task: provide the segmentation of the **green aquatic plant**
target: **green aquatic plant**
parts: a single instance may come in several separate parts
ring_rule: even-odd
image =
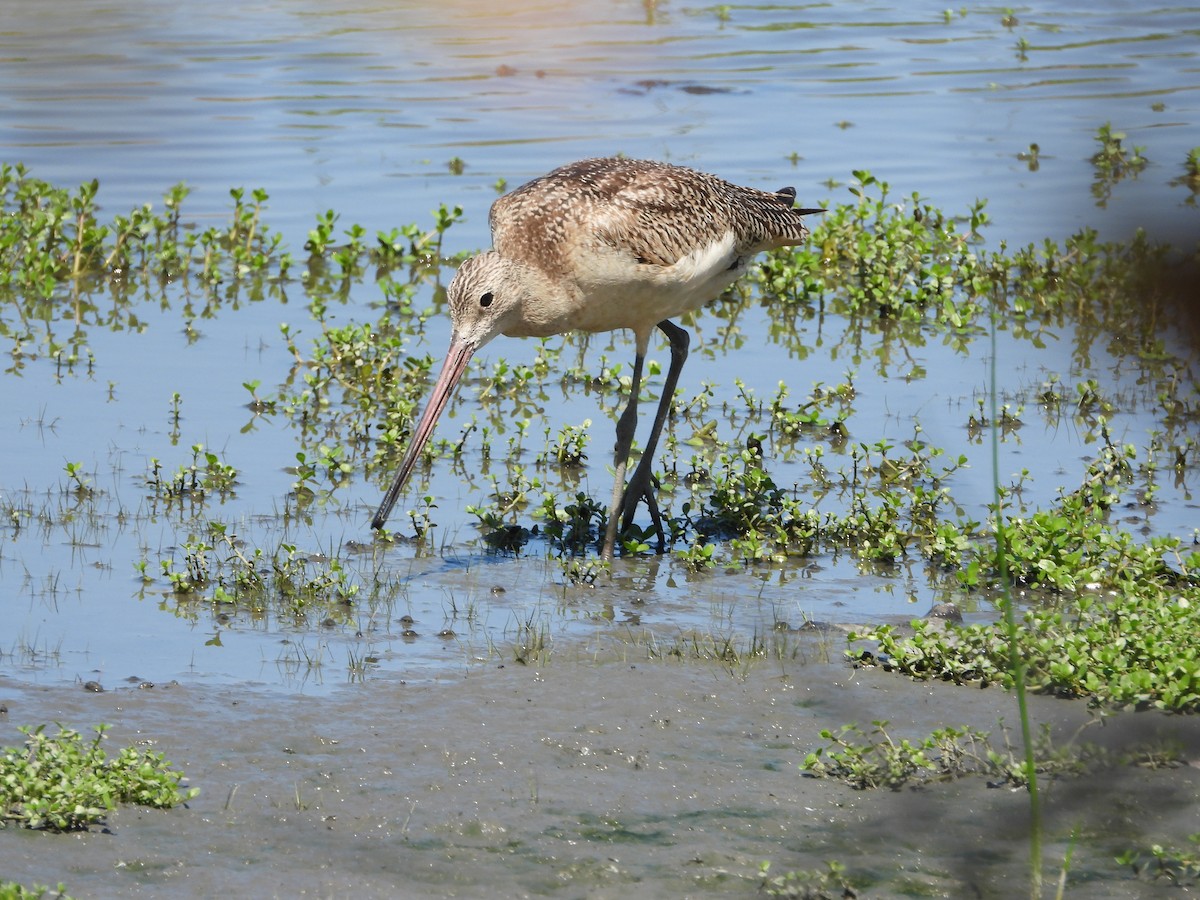
[[[1144,147],[1136,146],[1131,150],[1126,148],[1123,143],[1128,136],[1123,132],[1113,131],[1110,121],[1098,127],[1095,139],[1101,146],[1090,159],[1097,172],[1107,178],[1119,178],[1128,173],[1137,171],[1145,167],[1147,161],[1142,154]]]
[[[764,293],[785,305],[832,300],[838,311],[850,315],[868,313],[913,321],[922,319],[929,308],[946,324],[957,328],[979,314],[981,297],[991,288],[991,273],[972,245],[989,221],[983,200],[976,203],[962,219],[966,230],[959,231],[957,220],[934,207],[916,193],[898,202],[890,197],[890,185],[866,171],[854,171],[855,182],[848,188],[855,201],[833,205],[814,226],[809,242],[794,250],[774,252],[763,262],[756,280]]]
[[[786,900],[841,900],[857,896],[847,875],[845,866],[836,861],[828,861],[824,869],[804,870],[790,870],[779,875],[770,875],[772,864],[765,860],[759,866],[760,889],[766,896]]]
[[[243,289],[250,299],[285,298],[284,287],[293,277],[294,261],[264,217],[269,197],[263,189],[230,188],[231,210],[225,223],[202,229],[184,219],[184,204],[191,191],[180,183],[163,194],[161,209],[148,202],[109,219],[101,218],[100,185],[95,179],[69,190],[36,178],[23,164],[0,164],[0,336],[12,341],[13,372],[44,353],[69,370],[80,360],[94,361],[86,344],[89,328],[136,331],[145,327],[137,307],[153,301],[167,309],[181,295],[186,334],[195,337],[192,322],[212,315],[219,306],[238,305]],[[363,278],[369,267],[388,294],[393,271],[407,266],[410,276],[390,291],[402,296],[411,282],[425,278],[440,265],[443,234],[463,216],[461,208],[442,205],[433,213],[432,227],[414,224],[379,233],[371,246],[361,225],[353,224],[337,235],[338,213],[332,209],[320,214],[306,244],[310,256],[299,279],[310,297],[343,297],[349,282]],[[73,329],[65,340],[59,339],[57,305],[71,304]]]
[[[544,461],[552,460],[559,466],[570,469],[581,468],[587,459],[586,449],[589,439],[588,430],[591,426],[591,420],[586,420],[579,426],[565,425],[551,441],[550,434],[547,430],[548,449],[543,456]]]
[[[1186,178],[1191,182],[1200,185],[1200,146],[1189,149],[1184,165]]]
[[[162,574],[168,583],[180,614],[193,618],[201,604],[208,604],[228,620],[240,615],[255,617],[267,612],[283,615],[298,623],[342,618],[360,591],[359,575],[337,555],[303,553],[294,543],[280,542],[273,551],[249,547],[224,523],[210,520],[203,535],[192,534],[159,562]]]
[[[1200,553],[1187,551],[1178,538],[1155,538],[1139,544],[1127,532],[1097,523],[1090,508],[1076,496],[1065,498],[1058,512],[1008,520],[1001,530],[1005,558],[1012,561],[1009,578],[1050,585],[1065,593],[1060,599],[1015,613],[1012,635],[992,624],[978,624],[940,629],[918,620],[907,637],[889,625],[851,636],[851,642],[876,641],[878,651],[852,651],[857,659],[917,677],[1013,685],[1012,655],[1020,656],[1030,690],[1091,699],[1094,703],[1185,712],[1200,711],[1200,666],[1190,640],[1200,627]]]
[[[825,728],[819,735],[830,744],[807,754],[801,767],[806,775],[838,779],[860,790],[883,788],[898,790],[906,786],[934,781],[946,781],[974,775],[987,777],[989,785],[1028,786],[1032,772],[1057,775],[1078,774],[1094,763],[1107,760],[1105,755],[1093,746],[1070,743],[1056,748],[1048,727],[1032,742],[1032,753],[1028,759],[1014,750],[1005,731],[1002,745],[998,746],[989,733],[966,727],[943,727],[920,739],[895,738],[889,731],[888,721],[875,721],[867,734],[854,724],[844,725],[837,732]]]
[[[1172,260],[1170,246],[1151,244],[1142,231],[1123,242],[1101,242],[1095,230],[1086,228],[1060,242],[1050,240],[1017,248],[984,249],[977,240],[989,223],[983,200],[957,217],[937,209],[918,195],[894,199],[889,185],[860,170],[850,188],[853,202],[831,204],[827,213],[814,223],[810,240],[797,249],[778,251],[763,259],[755,285],[772,311],[771,339],[791,345],[796,339],[798,321],[831,311],[848,318],[846,346],[855,347],[854,337],[866,324],[881,331],[885,341],[922,341],[905,326],[931,325],[964,350],[987,326],[992,310],[999,314],[999,327],[1040,345],[1069,322],[1074,326],[1080,361],[1089,359],[1088,341],[1120,339],[1153,345],[1161,338],[1156,329],[1171,316],[1164,308],[1176,270],[1188,260]],[[896,355],[885,344],[880,357]]]
[[[1112,130],[1111,123],[1105,123],[1098,128],[1095,139],[1101,146],[1091,158],[1095,173],[1092,190],[1098,206],[1104,207],[1110,197],[1113,186],[1126,177],[1135,177],[1148,163],[1143,154],[1144,146],[1134,146],[1131,150],[1123,144],[1127,136],[1124,132]]]
[[[1115,859],[1119,865],[1128,867],[1140,878],[1156,881],[1164,881],[1181,886],[1190,886],[1200,881],[1200,831],[1186,837],[1191,847],[1177,847],[1160,844],[1153,844],[1146,848],[1132,849],[1118,855]]]
[[[606,505],[582,492],[577,492],[574,497],[563,503],[553,492],[543,492],[541,507],[535,514],[542,534],[559,553],[571,555],[579,555],[587,552],[588,547],[594,544],[603,532],[607,511]]]
[[[70,480],[72,492],[78,496],[82,496],[90,494],[93,490],[91,483],[91,479],[85,477],[83,473],[83,464],[79,462],[67,462],[64,467],[64,470]]]
[[[57,734],[47,734],[45,725],[36,727],[25,726],[18,728],[26,737],[23,747],[6,747],[0,750],[0,817],[26,828],[59,831],[81,830],[104,821],[108,813],[123,803],[167,809],[185,803],[199,793],[198,789],[182,787],[183,776],[159,752],[124,747],[111,759],[100,745],[108,725],[95,726],[96,738],[86,742],[78,732],[60,726]]]
[[[244,203],[245,192],[239,188],[229,192],[235,203],[229,225],[199,233],[182,229],[181,207],[190,190],[180,183],[163,195],[163,213],[147,203],[107,222],[99,220],[99,181],[91,180],[72,190],[57,187],[33,176],[23,164],[0,164],[0,194],[4,215],[0,217],[0,301],[18,292],[49,298],[61,283],[72,282],[78,290],[90,290],[106,280],[111,283],[173,279],[195,274],[207,281],[244,277],[268,268],[288,265],[280,251],[280,239],[260,219],[268,196],[261,189],[251,192],[251,203]]]
[[[748,449],[736,455],[722,454],[707,477],[703,501],[698,508],[685,510],[684,522],[702,539],[727,539],[731,557],[743,563],[775,562],[827,552],[845,551],[864,561],[891,563],[911,553],[943,560],[955,543],[954,528],[941,521],[940,508],[953,508],[945,483],[966,461],[962,457],[943,463],[943,451],[913,440],[898,454],[889,442],[854,447],[850,455],[851,469],[834,481],[827,472],[818,477],[828,481],[827,492],[841,497],[846,504],[845,512],[819,512],[795,484],[784,489],[775,481],[759,451]]]
[[[59,883],[55,889],[44,885],[35,885],[31,887],[26,887],[18,883],[10,881],[0,881],[0,900],[72,900],[71,896],[66,892],[65,884]]]
[[[1097,703],[1185,712],[1200,712],[1200,666],[1185,637],[1200,625],[1195,610],[1197,591],[1191,590],[1188,596],[1172,597],[1173,592],[1140,592],[1138,596],[1099,601],[1089,598],[1074,602],[1066,614],[1057,610],[1028,610],[1019,620],[1016,639],[1019,651],[1025,655],[1028,682],[1032,690],[1072,697],[1087,697]],[[994,626],[974,625],[935,634],[918,621],[913,636],[903,637],[886,625],[857,637],[880,642],[878,662],[888,669],[923,678],[934,677],[961,683],[974,682],[1012,684],[1009,645]]]
[[[685,549],[680,549],[675,551],[676,558],[683,562],[688,568],[694,571],[701,571],[716,566],[714,555],[716,550],[716,544],[701,541],[697,539],[691,546]]]
[[[178,466],[173,474],[167,475],[160,460],[152,457],[149,461],[149,468],[144,481],[156,499],[169,502],[185,497],[195,501],[203,501],[209,494],[218,494],[223,500],[232,493],[237,482],[238,472],[236,468],[222,461],[219,455],[204,448],[203,444],[196,444],[191,447],[192,459],[190,463]]]
[[[914,742],[907,739],[895,740],[887,733],[887,721],[878,721],[874,723],[874,733],[880,739],[866,743],[854,743],[849,738],[864,735],[856,725],[845,725],[837,733],[824,728],[819,735],[831,745],[809,753],[802,764],[803,771],[818,777],[835,777],[859,789],[886,787],[896,790],[908,783],[919,773],[931,773],[938,771],[937,758],[930,755],[943,736],[942,729],[922,741]]]
[[[1190,149],[1185,157],[1182,174],[1178,177],[1171,180],[1171,185],[1181,185],[1187,188],[1190,194],[1184,202],[1194,207],[1198,195],[1200,195],[1200,146]]]

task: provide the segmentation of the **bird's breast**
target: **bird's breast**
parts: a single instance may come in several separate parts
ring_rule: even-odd
[[[591,331],[632,328],[636,331],[647,331],[661,321],[701,307],[716,298],[745,271],[747,259],[738,253],[733,233],[729,232],[695,248],[668,265],[645,261],[632,252],[607,248],[595,249],[575,262],[575,283],[580,311],[578,329]]]

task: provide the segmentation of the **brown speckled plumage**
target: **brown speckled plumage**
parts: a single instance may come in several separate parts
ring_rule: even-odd
[[[647,504],[663,550],[666,538],[651,485],[653,456],[687,352],[689,335],[669,319],[712,301],[743,272],[757,252],[802,243],[809,235],[801,216],[823,211],[796,209],[793,188],[770,192],[739,186],[698,171],[652,161],[599,157],[572,163],[524,185],[493,203],[489,216],[494,248],[464,261],[447,290],[453,326],[450,348],[428,405],[413,432],[408,451],[371,525],[381,529],[472,355],[496,336],[548,336],[573,330],[600,331],[626,328],[635,334],[636,351],[629,402],[617,425],[616,480],[602,552],[605,559],[613,556],[619,523],[628,528],[641,501]],[[641,376],[650,336],[656,327],[668,337],[672,357],[656,416],[640,462],[626,489],[625,471],[636,423]]]
[[[654,161],[613,158],[592,158],[566,165],[526,184],[494,202],[489,217],[495,250],[504,256],[537,264],[554,278],[569,269],[576,248],[605,244],[643,264],[670,266],[717,235],[732,231],[739,256],[751,256],[763,250],[801,243],[809,236],[799,211],[793,209],[795,194],[790,188],[773,193],[736,185],[699,171]]]

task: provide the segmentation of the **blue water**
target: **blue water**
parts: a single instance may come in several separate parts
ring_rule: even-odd
[[[685,3],[546,4],[258,2],[212,12],[199,4],[128,0],[102,4],[48,1],[0,15],[0,157],[64,186],[99,178],[105,211],[121,214],[185,180],[192,188],[185,215],[203,226],[228,216],[231,186],[264,187],[271,196],[266,217],[298,255],[317,213],[330,209],[371,231],[419,221],[441,202],[463,205],[467,218],[446,235],[450,253],[487,246],[486,212],[500,177],[511,187],[574,158],[616,152],[673,160],[767,189],[793,183],[806,206],[843,198],[852,169],[867,169],[890,182],[898,200],[916,191],[953,213],[986,196],[993,221],[987,239],[1014,246],[1090,226],[1113,239],[1145,226],[1154,238],[1191,246],[1200,232],[1200,213],[1178,179],[1188,150],[1200,141],[1200,7],[1114,10],[1070,2],[1017,10],[1009,25],[996,8],[860,3],[710,7]],[[216,511],[258,546],[271,547],[285,534],[277,516],[292,483],[296,439],[280,422],[252,421],[243,382],[258,378],[270,394],[289,370],[278,325],[315,335],[298,285],[285,304],[266,300],[194,322],[190,338],[178,309],[142,308],[142,332],[89,330],[95,364],[61,372],[46,352],[0,384],[0,489],[5,505],[34,511],[21,528],[0,523],[0,672],[40,681],[141,678],[260,682],[305,691],[346,680],[348,653],[378,652],[380,668],[431,678],[507,651],[516,621],[539,621],[564,640],[600,640],[606,622],[632,618],[665,634],[725,627],[746,633],[805,617],[854,621],[919,614],[934,597],[920,572],[864,577],[853,565],[823,559],[805,573],[690,576],[660,561],[638,560],[610,590],[564,587],[559,570],[540,561],[488,557],[465,505],[487,501],[488,486],[440,466],[432,476],[445,559],[413,560],[400,548],[384,564],[410,580],[396,608],[356,607],[351,623],[324,630],[282,622],[177,618],[156,567],[198,524],[152,507],[143,480],[152,456],[171,469],[190,460],[192,443],[214,448],[243,472],[236,499]],[[734,376],[768,398],[782,376],[800,393],[856,369],[855,441],[905,440],[917,416],[932,444],[965,444],[962,425],[988,384],[986,349],[963,356],[932,342],[878,375],[871,360],[815,353],[801,364],[773,345],[754,357],[719,351],[694,356],[680,386],[687,397],[714,381],[720,398],[735,398]],[[1041,490],[1074,483],[1094,447],[1069,425],[1006,443],[1002,475],[1029,468]],[[1110,359],[1079,370],[1065,341],[1039,351],[1017,340],[1001,342],[1004,390],[1024,391],[1052,371],[1132,390]],[[348,540],[364,540],[379,486],[359,481],[345,503],[285,532],[306,553],[335,552]],[[1091,192],[1095,129],[1107,121],[1144,149],[1150,164],[1099,207]],[[594,419],[592,461],[582,487],[604,497],[609,426],[590,395],[556,399],[545,412],[551,427]],[[36,526],[39,510],[59,508],[70,462],[80,461],[99,492],[99,520]],[[1185,534],[1199,519],[1185,486],[1163,503],[1151,530]],[[975,508],[990,498],[990,469],[974,447],[971,473],[955,479],[955,498]],[[378,288],[359,285],[334,320],[375,318]],[[631,346],[620,336],[592,340],[588,363],[630,361]],[[1117,422],[1118,438],[1143,446],[1151,419],[1134,412]],[[480,614],[450,642],[432,637],[469,601]],[[490,347],[480,365],[532,357],[531,342]],[[439,320],[429,326],[427,352],[440,357],[449,329]],[[410,610],[424,637],[401,642],[396,618]],[[470,413],[469,395],[442,428],[451,434]],[[696,347],[714,339],[717,322],[700,317]],[[1034,142],[1042,149],[1036,172],[1017,156]],[[761,316],[740,322],[752,341],[767,328]],[[172,394],[182,396],[178,435],[171,428]],[[143,586],[134,567],[144,560],[155,579]],[[929,376],[906,382],[914,363]]]

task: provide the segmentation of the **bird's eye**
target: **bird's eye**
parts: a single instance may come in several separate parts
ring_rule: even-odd
[[[480,306],[484,308],[490,307],[494,298],[493,293],[489,291],[481,295],[480,300]]]

